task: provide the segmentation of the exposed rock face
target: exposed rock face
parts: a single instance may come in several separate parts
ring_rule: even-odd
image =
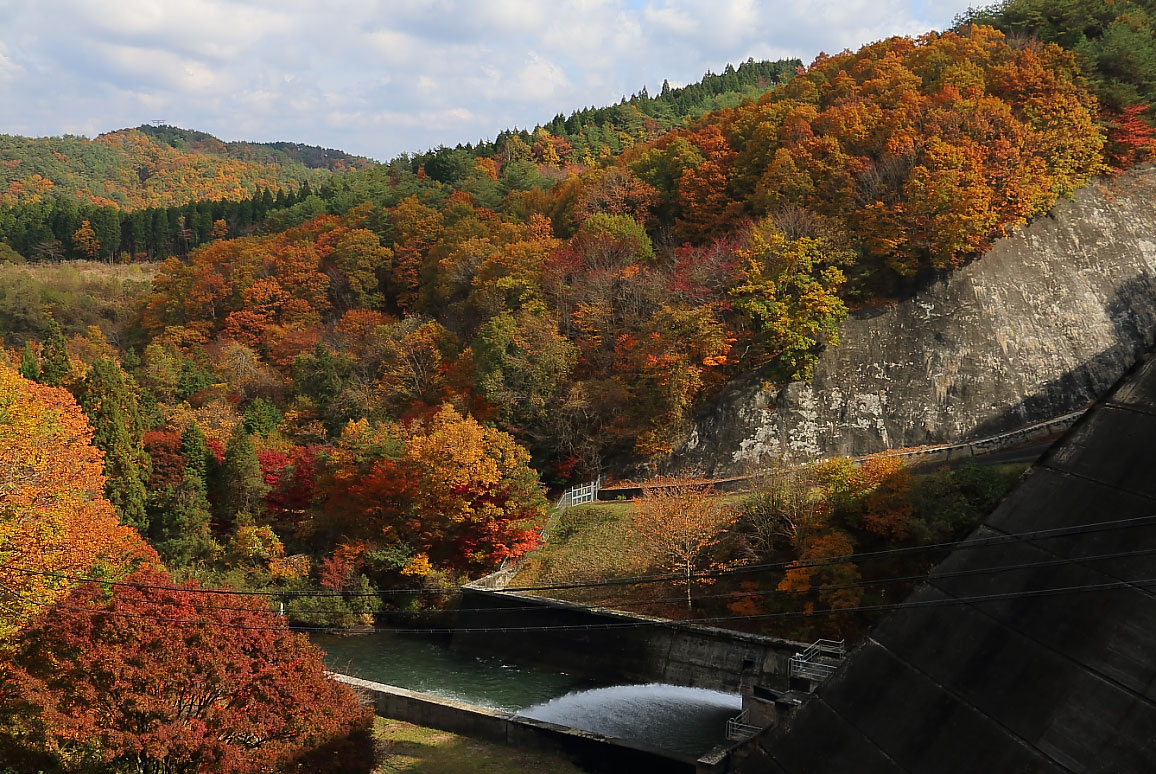
[[[998,242],[985,256],[896,307],[855,313],[841,325],[841,344],[821,354],[812,381],[767,392],[756,378],[744,381],[719,396],[704,412],[691,439],[672,461],[675,469],[695,468],[713,475],[737,474],[761,459],[779,455],[796,460],[843,455],[861,455],[890,449],[966,440],[995,434],[1073,411],[1099,397],[1152,344],[1156,325],[1156,169],[1150,166],[1108,179],[1099,179],[1013,235]]]

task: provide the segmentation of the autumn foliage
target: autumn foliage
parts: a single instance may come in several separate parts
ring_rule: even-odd
[[[693,584],[709,584],[710,577],[695,577],[702,571],[721,568],[722,564],[712,552],[726,530],[737,518],[737,512],[720,501],[710,484],[698,483],[688,479],[656,479],[647,483],[642,497],[635,498],[631,536],[645,555],[658,558],[661,568],[677,574],[680,583],[685,586],[687,616],[692,612]]]
[[[630,148],[598,169],[572,168],[546,191],[531,175],[557,169],[565,147],[556,133],[506,137],[503,152],[463,166],[470,185],[452,189],[440,155],[424,167],[428,177],[408,179],[391,166],[386,195],[348,203],[276,233],[214,243],[162,266],[143,320],[152,336],[179,342],[180,358],[209,359],[241,398],[292,394],[280,404],[303,429],[318,421],[330,439],[350,420],[426,420],[444,403],[514,434],[544,468],[579,459],[577,475],[592,474],[606,459],[629,453],[652,458],[669,454],[686,437],[696,405],[730,379],[757,371],[774,384],[807,377],[819,352],[838,343],[838,325],[850,307],[907,292],[915,283],[978,256],[998,237],[1042,212],[1102,167],[1096,100],[1083,85],[1074,57],[1053,44],[1012,45],[991,27],[974,26],[955,32],[884,40],[853,52],[821,57],[789,82],[737,107],[724,109]],[[1124,116],[1114,130],[1113,149],[1141,152],[1144,133]],[[485,187],[493,182],[507,187],[502,197]]]
[[[1154,145],[1145,105],[1126,100],[1101,113],[1074,55],[1051,43],[1008,39],[990,26],[965,25],[953,32],[887,40],[815,61],[782,86],[677,127],[624,102],[616,124],[581,126],[560,118],[532,132],[508,132],[484,150],[442,149],[291,198],[271,195],[273,169],[232,161],[209,166],[212,195],[240,201],[229,221],[205,207],[116,215],[47,201],[55,183],[41,176],[11,182],[8,198],[60,227],[72,253],[100,258],[128,243],[138,255],[165,255],[132,338],[139,349],[117,353],[98,333],[69,342],[55,320],[22,356],[22,372],[47,384],[73,386],[90,413],[96,434],[65,389],[29,382],[0,362],[0,641],[11,642],[11,660],[0,663],[0,755],[23,748],[29,768],[120,766],[160,772],[311,770],[318,746],[336,752],[365,730],[366,717],[347,692],[324,679],[315,653],[254,604],[221,600],[193,586],[175,590],[73,583],[55,574],[120,578],[158,558],[117,516],[105,492],[175,568],[293,590],[316,584],[345,597],[328,602],[299,596],[287,610],[297,620],[368,626],[380,606],[374,587],[432,587],[486,572],[537,547],[547,505],[538,470],[555,486],[636,460],[662,461],[687,439],[702,401],[739,377],[776,387],[807,377],[852,307],[885,303],[968,261],[1107,167],[1150,159]],[[635,503],[631,541],[685,585],[688,615],[695,586],[736,556],[784,564],[772,590],[795,609],[847,611],[870,601],[867,582],[887,577],[846,557],[866,548],[927,542],[951,534],[991,500],[990,480],[970,470],[916,478],[891,458],[776,471],[738,514],[696,481],[655,481]],[[141,193],[116,197],[125,208],[172,200],[187,155],[171,147]],[[125,131],[95,141],[137,155],[153,152],[147,136]],[[731,610],[751,615],[773,606],[750,579]],[[59,257],[64,246],[35,236],[45,255]],[[133,580],[167,584],[163,575],[137,573]]]
[[[442,566],[472,570],[494,567],[504,559],[519,556],[536,546],[546,504],[534,472],[528,466],[529,456],[509,435],[458,414],[450,405],[444,405],[429,420],[411,423],[398,437],[388,438],[362,424],[353,424],[344,431],[341,444],[328,462],[328,475],[318,486],[329,495],[326,507],[344,540],[363,540],[374,546],[406,546],[411,556],[420,555]],[[387,447],[371,448],[386,439]],[[385,451],[391,445],[398,451]]]
[[[348,688],[327,678],[318,650],[272,615],[258,599],[226,598],[201,591],[193,584],[172,588],[166,574],[149,571],[129,575],[128,584],[107,590],[89,583],[68,595],[22,630],[0,670],[0,750],[10,757],[5,762],[52,761],[67,771],[86,771],[105,766],[118,771],[240,774],[296,770],[295,761],[324,746],[330,762],[314,759],[309,771],[368,771],[373,760],[368,728],[373,717]]]
[[[878,455],[858,461],[842,457],[798,467],[774,466],[755,480],[755,489],[745,498],[734,532],[749,556],[759,562],[782,566],[782,572],[769,572],[759,580],[764,590],[740,586],[728,608],[736,614],[749,615],[776,610],[787,616],[775,622],[774,631],[805,639],[820,636],[844,637],[875,619],[857,608],[897,602],[911,589],[911,580],[926,572],[936,558],[932,551],[899,551],[888,557],[890,549],[947,542],[962,536],[989,512],[1019,472],[974,464],[936,470],[909,469],[899,456]]]
[[[104,497],[103,454],[92,445],[92,428],[70,394],[64,389],[40,385],[26,380],[0,361],[0,639],[11,635],[32,613],[68,593],[70,582],[47,573],[117,577],[139,563],[155,563],[156,556],[133,529],[120,524],[111,504]]]
[[[1074,58],[1053,44],[1013,48],[991,27],[972,27],[964,31],[884,40],[851,53],[819,57],[805,72],[751,104],[717,114],[697,130],[670,133],[629,163],[636,172],[659,189],[674,225],[689,239],[707,239],[741,212],[791,222],[795,236],[825,241],[829,252],[849,251],[858,272],[879,271],[907,277],[925,268],[950,268],[983,251],[994,237],[1048,209],[1057,196],[1071,192],[1100,167],[1102,137],[1094,123],[1096,102],[1079,81]]]

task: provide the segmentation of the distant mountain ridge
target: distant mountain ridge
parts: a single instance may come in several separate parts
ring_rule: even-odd
[[[182,254],[217,239],[284,230],[324,213],[341,214],[362,203],[388,208],[418,192],[424,200],[439,201],[456,187],[468,191],[476,205],[497,210],[508,193],[543,189],[570,175],[604,164],[625,150],[679,128],[710,110],[745,103],[795,75],[800,60],[748,61],[678,89],[664,83],[661,93],[652,97],[644,89],[615,105],[580,110],[536,127],[534,132],[507,129],[491,141],[399,156],[383,164],[338,150],[290,142],[227,142],[205,132],[161,124],[111,131],[91,140],[81,137],[30,138],[0,135],[0,262],[28,258],[52,261],[89,255],[104,260],[155,260]],[[99,249],[87,252],[77,246],[76,235],[87,220]]]
[[[294,143],[227,143],[206,133],[166,126],[145,126],[105,133],[92,140],[76,136],[32,138],[0,134],[0,205],[32,204],[64,195],[77,198],[80,202],[129,210],[182,205],[191,201],[244,199],[261,190],[296,191],[304,182],[316,187],[336,173],[372,166],[372,161],[339,151]]]
[[[286,166],[300,164],[310,169],[327,169],[334,172],[340,172],[372,166],[375,162],[368,158],[351,154],[335,149],[292,142],[254,142],[240,141],[226,142],[208,133],[167,125],[140,125],[135,130],[149,136],[153,141],[179,150],[225,156],[239,160]],[[125,129],[100,135],[105,137],[132,130]]]

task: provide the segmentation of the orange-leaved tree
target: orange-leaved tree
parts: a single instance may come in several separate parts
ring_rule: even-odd
[[[92,428],[70,394],[64,389],[44,386],[28,381],[0,361],[0,640],[10,635],[38,608],[52,603],[71,588],[67,575],[119,576],[137,563],[156,563],[156,555],[132,528],[119,524],[113,506],[104,498],[103,454],[92,445]]]
[[[488,568],[535,547],[547,504],[536,474],[529,466],[529,455],[510,435],[462,416],[447,403],[427,422],[410,425],[401,462],[417,472],[418,492],[415,515],[420,527],[413,540],[433,558],[462,564],[474,568]]]
[[[634,499],[633,520],[631,534],[643,552],[662,567],[678,574],[686,587],[686,611],[688,618],[692,610],[692,586],[697,574],[718,565],[711,551],[720,541],[723,533],[737,518],[738,513],[716,496],[712,485],[687,479],[655,479],[644,487],[644,495]],[[707,577],[699,577],[700,582],[708,582]]]
[[[854,608],[861,602],[863,591],[859,585],[860,573],[858,567],[846,557],[854,553],[854,546],[848,533],[838,529],[829,529],[810,538],[797,547],[798,559],[791,563],[778,586],[778,590],[796,593],[804,602],[804,609],[809,614],[813,612],[816,599],[832,610]]]

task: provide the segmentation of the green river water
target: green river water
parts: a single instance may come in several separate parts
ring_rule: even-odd
[[[738,695],[663,684],[599,686],[562,673],[549,673],[506,664],[496,659],[475,657],[448,649],[443,642],[414,635],[380,634],[344,635],[316,634],[310,638],[327,653],[326,662],[331,670],[369,680],[479,705],[646,744],[695,758],[725,740],[725,722],[742,708]]]

